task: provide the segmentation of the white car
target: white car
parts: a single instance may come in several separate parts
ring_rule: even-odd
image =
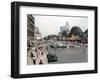
[[[68,47],[64,44],[60,42],[55,42],[54,45],[56,45],[57,48],[65,48]]]

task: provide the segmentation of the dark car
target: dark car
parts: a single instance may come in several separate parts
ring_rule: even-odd
[[[56,48],[56,46],[54,45],[50,45],[51,48]]]
[[[63,49],[68,47],[66,46],[57,46],[57,48],[63,48]]]
[[[56,54],[52,54],[51,51],[49,54],[48,52],[47,59],[48,57],[48,62],[54,62],[58,60],[58,56],[57,58]]]

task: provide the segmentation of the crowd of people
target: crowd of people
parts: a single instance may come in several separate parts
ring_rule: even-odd
[[[42,45],[44,44],[38,43],[37,46],[34,46],[34,43],[30,43],[32,44],[28,44],[28,52],[30,57],[33,62],[34,66],[36,64],[43,64],[47,63],[47,53],[46,49],[43,48],[46,48]]]

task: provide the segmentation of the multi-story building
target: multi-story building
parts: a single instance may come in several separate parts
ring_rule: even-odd
[[[40,32],[39,33],[39,28],[35,26],[35,20],[33,16],[29,14],[27,16],[27,39],[30,40],[36,40],[42,38],[42,36]]]
[[[27,39],[29,40],[33,40],[34,36],[34,32],[35,20],[33,16],[29,14],[27,16]]]
[[[60,29],[60,38],[65,40],[68,36],[69,32],[69,27],[70,27],[68,23],[67,21],[65,26],[61,26]]]
[[[38,27],[34,27],[34,40],[41,40],[42,38],[42,36],[40,32],[39,33],[39,28]]]
[[[68,23],[67,21],[65,26],[61,26],[60,31],[60,32],[67,31],[65,32],[69,33],[69,27],[70,27]]]

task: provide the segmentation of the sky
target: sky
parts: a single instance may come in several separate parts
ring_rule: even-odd
[[[65,16],[54,16],[40,15],[34,15],[33,13],[33,17],[35,18],[35,26],[39,28],[39,32],[43,35],[41,36],[44,37],[51,34],[58,34],[59,31],[60,33],[60,28],[61,26],[65,26],[66,24],[67,21],[70,27],[69,30],[74,26],[78,26],[82,29],[83,33],[87,28],[88,30],[88,17],[79,17]]]

